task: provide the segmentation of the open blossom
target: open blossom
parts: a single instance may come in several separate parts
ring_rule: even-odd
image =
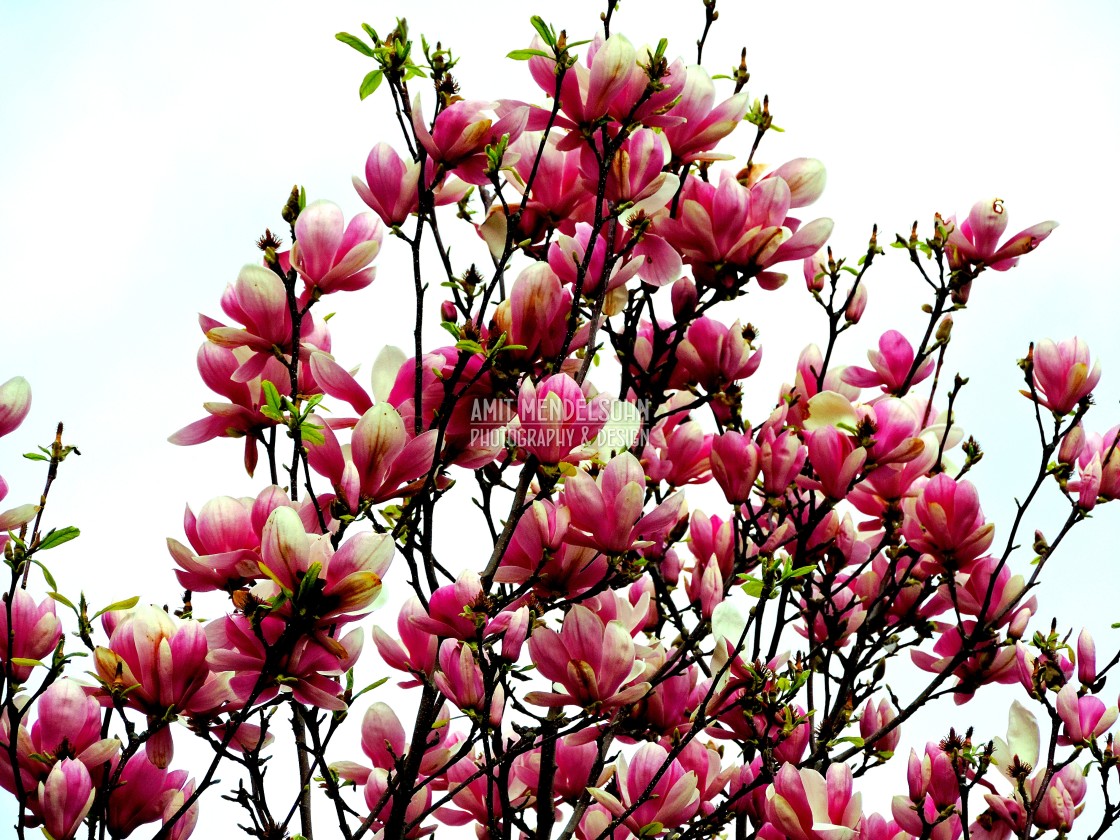
[[[614,816],[619,816],[635,805],[623,822],[636,836],[643,836],[645,827],[656,824],[668,829],[677,827],[693,816],[699,808],[700,794],[696,772],[685,768],[677,757],[670,761],[666,770],[658,776],[669,755],[667,750],[659,744],[647,743],[641,746],[629,762],[623,755],[619,757],[615,776],[618,786],[618,797],[602,788],[590,788],[591,795]],[[649,796],[645,794],[652,787]]]
[[[894,330],[887,330],[879,340],[879,349],[868,351],[867,355],[873,369],[853,366],[846,368],[842,375],[843,381],[861,388],[880,387],[884,392],[899,395],[903,386],[906,382],[915,359],[913,347],[904,335]],[[930,376],[935,364],[935,358],[931,355],[918,368],[910,382],[911,386]]]
[[[286,620],[278,616],[267,616],[256,623],[240,613],[207,622],[205,631],[210,650],[207,660],[213,670],[235,672],[228,679],[229,687],[238,702],[246,702],[260,678],[266,663],[272,663],[269,673],[274,675],[257,698],[263,702],[277,695],[282,685],[299,702],[333,711],[344,710],[347,704],[340,698],[343,690],[336,678],[354,665],[362,647],[362,630],[353,629],[339,640],[322,634],[304,635],[294,641],[285,633]],[[277,653],[275,649],[283,639],[286,647]]]
[[[1036,345],[1033,355],[1033,379],[1038,402],[1058,415],[1068,414],[1083,398],[1089,395],[1100,379],[1101,372],[1099,359],[1090,370],[1089,347],[1080,339],[1076,337],[1056,343],[1045,338]],[[1027,391],[1022,391],[1027,397],[1033,396]]]
[[[15,588],[11,603],[12,627],[8,627],[8,610],[5,604],[0,600],[0,662],[7,662],[9,657],[9,632],[12,638],[10,650],[11,659],[49,660],[58,643],[62,633],[61,623],[57,617],[53,600],[47,596],[39,604],[24,588]],[[11,667],[14,680],[21,683],[27,681],[34,666],[13,663]],[[5,593],[4,602],[10,597]]]
[[[354,621],[373,603],[381,589],[381,579],[393,559],[394,549],[392,538],[384,534],[360,533],[350,536],[335,549],[330,535],[309,535],[296,510],[282,505],[271,513],[262,531],[260,568],[289,600],[280,614],[284,614],[289,607],[296,608],[323,627]],[[316,584],[307,590],[302,584],[314,567]]]
[[[781,768],[766,791],[765,810],[767,819],[790,840],[853,840],[859,837],[862,819],[861,794],[852,792],[852,772],[845,763],[830,764],[826,777],[809,768],[799,769],[787,762]]]
[[[754,332],[751,326],[743,327],[738,320],[729,327],[705,316],[701,316],[690,325],[683,340],[678,346],[679,360],[688,376],[710,393],[717,392],[739,380],[750,376],[757,370],[762,359],[762,350],[753,346]]]
[[[369,265],[379,251],[383,237],[383,229],[375,214],[367,212],[357,215],[346,226],[343,211],[334,203],[321,199],[309,205],[300,213],[295,225],[296,239],[289,254],[290,263],[311,290],[324,294],[340,291],[354,291],[368,286],[374,279],[376,269]]]
[[[529,639],[530,656],[542,675],[563,688],[564,692],[530,692],[526,697],[528,702],[545,706],[573,705],[596,709],[626,705],[640,699],[649,689],[649,683],[635,681],[643,672],[631,635],[619,620],[605,621],[586,607],[576,604],[566,615],[559,633],[547,627],[538,627]]]
[[[108,803],[108,824],[111,834],[116,837],[126,837],[138,827],[161,819],[177,794],[181,795],[188,784],[188,774],[186,770],[169,771],[153,764],[142,751],[131,757],[121,772],[120,785],[112,790]]]
[[[969,263],[982,263],[993,270],[1004,271],[1016,265],[1019,257],[1031,251],[1057,227],[1057,222],[1051,221],[1040,223],[1017,233],[1001,245],[999,241],[1006,229],[1008,220],[1001,198],[979,200],[972,208],[967,218],[950,231],[946,245],[946,252],[951,267],[957,269]]]
[[[677,493],[648,513],[643,513],[646,481],[645,473],[637,458],[628,451],[615,456],[595,479],[583,470],[578,470],[565,481],[560,501],[569,508],[571,516],[570,541],[600,549],[605,553],[619,554],[663,539],[679,518],[684,506],[684,497]]]
[[[787,276],[765,270],[776,263],[802,259],[813,254],[824,244],[832,230],[832,220],[822,218],[801,226],[786,216],[791,205],[791,189],[781,177],[764,179],[750,188],[739,183],[731,173],[724,171],[716,186],[690,177],[681,191],[679,214],[674,218],[659,218],[654,230],[680,252],[685,262],[691,266],[698,282],[734,287],[743,278],[757,276],[761,288],[774,289],[783,284]]]
[[[958,568],[964,568],[982,554],[991,544],[994,534],[994,525],[985,521],[975,486],[966,480],[958,481],[945,473],[940,473],[928,482],[904,523],[904,533],[911,546],[916,550],[938,556],[948,565]]]
[[[720,141],[734,130],[746,114],[750,104],[749,94],[745,91],[735,94],[720,104],[715,106],[715,86],[707,71],[699,65],[689,65],[684,71],[684,86],[680,100],[671,112],[674,117],[683,117],[685,121],[664,127],[664,133],[672,150],[673,159],[682,162],[723,159],[728,156],[711,151]]]
[[[519,391],[517,416],[509,427],[508,440],[538,458],[542,464],[554,465],[562,462],[575,463],[590,456],[583,448],[593,441],[608,419],[610,412],[610,398],[605,395],[588,397],[574,379],[564,373],[558,373],[537,384],[527,377]]]
[[[148,714],[153,720],[166,720],[175,713],[202,715],[212,713],[233,697],[229,684],[229,676],[212,673],[207,661],[210,648],[202,623],[191,620],[177,621],[156,606],[142,606],[132,610],[120,617],[110,616],[109,622],[112,626],[108,647],[97,647],[94,653],[97,674],[106,692],[122,695],[126,704]],[[148,757],[158,766],[166,767],[174,753],[169,727],[162,727],[145,744]]]
[[[1106,707],[1103,701],[1091,694],[1079,696],[1077,683],[1071,681],[1066,683],[1058,693],[1055,706],[1064,726],[1058,740],[1060,744],[1078,744],[1098,737],[1107,731],[1117,719],[1117,707]]]
[[[581,593],[600,583],[608,573],[607,558],[589,546],[573,544],[568,538],[571,516],[570,510],[564,505],[542,500],[534,502],[518,521],[508,548],[501,558],[494,580],[500,583],[520,583],[531,582],[535,591],[541,594],[561,594],[567,597]]]
[[[495,122],[486,114],[498,103],[461,100],[453,103],[438,114],[430,133],[425,123],[419,96],[412,105],[413,125],[417,138],[433,161],[446,169],[454,169],[460,178],[468,183],[479,185],[490,183],[486,173],[487,162],[485,147],[496,145],[505,134],[513,142],[525,128],[529,112],[527,107],[515,107]],[[513,164],[515,154],[507,150],[504,165]]]

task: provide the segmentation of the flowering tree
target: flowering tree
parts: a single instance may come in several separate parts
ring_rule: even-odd
[[[510,53],[541,88],[540,104],[460,97],[452,52],[412,38],[403,19],[389,32],[337,36],[371,62],[360,93],[392,98],[401,138],[374,146],[354,187],[371,210],[354,217],[295,188],[282,210],[286,236],[263,231],[260,263],[245,266],[220,299],[224,321],[203,314],[198,373],[219,399],[171,438],[182,446],[238,437],[248,473],[269,475],[255,498],[216,497],[184,519],[185,542],[168,540],[183,603],[172,610],[130,599],[98,608],[59,590],[47,554],[79,534],[44,520],[50,488],[72,448],[58,435],[36,455],[48,468],[41,499],[0,514],[9,579],[0,613],[3,671],[0,782],[18,801],[18,836],[39,825],[52,838],[126,836],[145,824],[160,838],[186,838],[219,779],[253,837],[312,836],[325,810],[343,837],[420,837],[442,826],[470,826],[479,837],[1008,837],[1067,834],[1093,785],[1104,795],[1098,838],[1120,817],[1112,735],[1117,709],[1099,696],[1120,654],[1098,664],[1092,637],[1070,626],[1031,627],[1041,574],[1072,528],[1120,492],[1119,428],[1098,434],[1086,420],[1100,372],[1080,339],[1040,340],[1020,362],[1039,437],[1038,472],[999,543],[967,474],[983,455],[953,411],[966,380],[945,373],[954,328],[981,273],[1008,270],[1050,234],[1052,221],[1006,236],[1007,212],[999,198],[882,241],[874,228],[862,252],[846,258],[826,247],[832,222],[794,218],[823,192],[824,166],[805,157],[768,169],[754,155],[773,124],[768,102],[748,96],[745,59],[731,70],[723,97],[700,63],[717,4],[706,0],[695,65],[670,57],[667,42],[639,49],[613,30],[613,1],[592,40],[575,41],[537,17],[529,46]],[[381,247],[406,250],[413,263],[414,344],[380,351],[366,387],[334,356],[323,306],[371,286]],[[821,310],[817,339],[788,367],[790,381],[762,412],[747,381],[762,363],[761,329],[737,319],[747,292],[773,293],[792,272]],[[869,366],[838,365],[840,338],[863,318],[869,271],[888,255],[909,261],[925,292],[923,330],[862,339]],[[946,729],[909,757],[905,777],[894,754],[906,721],[943,696],[964,704],[996,682],[1022,686],[1005,734]],[[290,716],[299,792],[280,797],[265,781],[281,714]],[[361,634],[391,563],[408,568],[396,626],[372,625],[373,649]],[[448,556],[434,546],[469,498],[489,538]],[[15,431],[30,408],[30,386],[18,376],[0,388],[0,435]],[[1049,490],[1065,500],[1067,516],[1057,532],[1025,538],[1035,498]],[[888,815],[865,812],[855,779],[871,775],[897,791]],[[176,741],[194,736],[210,747],[210,760],[188,771],[175,756]],[[686,505],[684,487],[706,484],[716,516]],[[449,244],[458,226],[479,243],[472,262]],[[360,746],[337,737],[350,713],[362,717]],[[396,709],[375,693],[387,678],[405,687]],[[913,692],[893,687],[911,663],[925,675]],[[376,683],[358,682],[359,661],[378,660]],[[431,342],[433,321],[451,337]]]

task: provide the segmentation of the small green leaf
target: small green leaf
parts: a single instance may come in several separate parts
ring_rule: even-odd
[[[57,590],[57,585],[52,575],[47,567],[43,563],[38,560],[33,558],[33,562],[38,565],[42,572],[45,580],[50,588],[53,590]]]
[[[132,596],[132,597],[115,602],[103,608],[97,612],[91,617],[91,621],[105,613],[114,611],[127,610],[135,607],[139,600],[139,596]]]
[[[72,526],[68,526],[60,529],[52,529],[40,542],[38,546],[39,550],[48,550],[76,538],[80,535],[80,530]]]
[[[278,391],[273,383],[267,380],[262,380],[261,387],[263,392],[269,409],[278,414],[281,412],[282,406],[281,398]]]
[[[383,79],[383,71],[379,69],[375,69],[366,74],[361,83],[359,90],[360,99],[364,101],[368,97],[374,93],[380,85]]]
[[[47,461],[51,460],[48,457],[38,453],[26,453],[22,456],[25,458],[34,461]]]
[[[554,58],[551,54],[535,49],[521,49],[512,51],[507,54],[507,58],[514,60],[521,61],[528,60],[533,57]]]
[[[77,609],[73,603],[63,595],[61,593],[54,591],[50,591],[47,596],[73,610],[77,613]]]
[[[340,32],[335,35],[337,40],[351,47],[361,53],[371,58],[375,57],[374,50],[359,38],[347,32]]]
[[[742,586],[743,591],[748,595],[752,597],[757,598],[761,596],[763,589],[763,581],[753,576],[748,575],[746,580]]]
[[[482,348],[479,343],[472,340],[461,340],[455,344],[455,348],[458,350],[474,353],[482,353]]]
[[[372,41],[376,44],[380,43],[380,39],[375,30],[371,26],[366,23],[362,23],[361,25],[363,29],[370,37]]]
[[[442,321],[440,326],[453,336],[457,340],[459,340],[461,336],[460,328],[452,322],[446,321]]]
[[[534,15],[530,19],[531,24],[545,43],[552,47],[556,47],[556,36],[551,26],[545,23],[543,19],[539,16]]]
[[[13,665],[27,667],[45,667],[44,663],[39,660],[35,659],[17,657],[12,657],[10,661]]]

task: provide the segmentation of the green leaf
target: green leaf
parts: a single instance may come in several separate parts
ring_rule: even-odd
[[[340,32],[335,35],[337,40],[351,47],[361,53],[371,58],[376,57],[373,49],[359,38],[347,32]]]
[[[38,666],[45,667],[44,663],[37,659],[24,658],[18,657],[13,657],[9,660],[13,665],[27,667],[34,667]]]
[[[440,326],[453,336],[456,340],[460,340],[461,334],[460,329],[455,323],[447,321],[442,321]]]
[[[53,590],[57,590],[57,585],[52,575],[47,567],[43,563],[36,559],[32,558],[32,562],[39,566],[48,585]]]
[[[507,58],[514,60],[521,61],[527,60],[533,57],[542,57],[551,59],[554,57],[550,54],[536,49],[521,49],[512,51],[507,54]]]
[[[761,596],[764,586],[763,581],[753,576],[748,575],[746,580],[742,586],[743,591],[748,595],[752,597],[757,598]]]
[[[374,93],[380,85],[383,79],[383,71],[379,69],[375,69],[366,74],[361,83],[359,90],[360,99],[364,101],[368,97]]]
[[[139,596],[132,596],[132,597],[115,602],[103,608],[97,612],[91,617],[91,621],[105,613],[113,611],[123,610],[127,610],[135,607],[139,600]]]
[[[352,696],[351,703],[366,693],[377,688],[389,681],[389,677],[384,677],[379,679],[363,688]]]
[[[62,544],[77,538],[80,534],[80,530],[72,526],[68,526],[60,529],[52,529],[40,542],[38,546],[39,550],[48,550]]]
[[[316,446],[322,445],[325,441],[325,437],[321,430],[322,427],[317,424],[311,423],[306,423],[301,426],[301,437],[304,442],[311,445]]]
[[[50,591],[47,596],[73,610],[77,613],[77,609],[73,603],[63,595],[61,593],[54,591]]]
[[[554,30],[539,16],[534,15],[530,19],[531,24],[544,42],[550,46],[556,47],[556,38]]]
[[[277,414],[281,413],[282,407],[282,402],[278,391],[273,383],[267,380],[262,380],[261,387],[265,397],[268,408]]]
[[[456,343],[455,348],[458,350],[474,353],[482,353],[482,348],[479,343],[472,340],[461,340]]]
[[[48,457],[38,453],[26,453],[22,456],[28,460],[37,461],[47,461],[51,460]]]
[[[369,35],[373,43],[376,44],[380,43],[380,39],[375,30],[371,26],[366,23],[361,24],[363,30]]]

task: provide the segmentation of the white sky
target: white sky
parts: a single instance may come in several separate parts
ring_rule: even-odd
[[[412,28],[464,56],[457,75],[467,98],[541,98],[522,66],[501,57],[530,41],[529,15],[537,11],[577,39],[593,34],[602,4],[578,0],[546,5],[517,2],[307,3],[0,3],[0,224],[6,317],[0,381],[21,373],[33,382],[34,407],[22,430],[0,442],[0,471],[13,487],[4,507],[36,499],[43,472],[18,455],[48,441],[59,418],[84,455],[64,465],[50,505],[49,523],[80,525],[83,538],[58,552],[51,565],[69,595],[83,587],[96,605],[135,593],[166,602],[178,596],[163,538],[181,538],[182,506],[259,489],[240,469],[240,441],[180,449],[165,443],[168,434],[202,416],[201,403],[212,397],[196,375],[197,312],[220,316],[219,296],[243,263],[258,259],[252,243],[266,225],[283,230],[277,212],[293,182],[353,213],[365,209],[349,184],[374,142],[402,145],[382,93],[361,104],[356,91],[368,61],[332,38],[339,29],[359,32],[363,19],[383,33],[406,11]],[[1117,167],[1120,18],[1111,2],[897,2],[765,4],[724,1],[705,54],[711,72],[726,72],[747,45],[752,95],[768,94],[781,135],[768,136],[758,158],[774,164],[805,154],[823,159],[829,170],[829,187],[811,214],[835,217],[837,253],[859,255],[876,220],[885,243],[919,218],[927,232],[934,211],[964,214],[979,197],[1005,198],[1012,232],[1052,217],[1062,227],[1017,269],[977,280],[968,311],[959,315],[946,372],[970,375],[959,419],[989,453],[973,475],[1002,542],[1014,495],[1024,493],[1037,452],[1015,362],[1033,339],[1080,335],[1104,361],[1104,378],[1088,426],[1098,432],[1120,421],[1112,221],[1120,177]],[[1052,614],[1093,627],[1101,650],[1114,648],[1117,513],[1105,507],[1056,560],[1040,598],[1041,626]],[[368,364],[382,344],[409,340],[411,282],[400,251],[388,243],[375,286],[336,305],[336,354],[345,365]],[[795,277],[786,290],[744,299],[720,315],[760,325],[767,358],[750,386],[763,406],[790,373],[806,329],[820,326]],[[899,252],[890,251],[869,280],[868,326],[841,345],[841,361],[859,363],[884,328],[916,328],[920,288]],[[639,44],[670,34],[670,53],[692,60],[702,17],[700,2],[628,2],[616,14],[614,28]],[[752,135],[742,129],[726,147],[745,155]],[[1030,523],[1023,537],[1061,514],[1056,508]]]

